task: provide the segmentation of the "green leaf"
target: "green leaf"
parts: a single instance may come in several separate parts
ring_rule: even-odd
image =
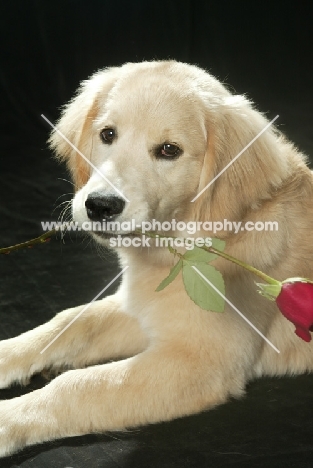
[[[208,263],[218,256],[217,255],[209,252],[201,248],[194,246],[192,250],[187,250],[183,256],[183,259],[194,264],[196,264],[200,262],[204,263]]]
[[[198,272],[189,263],[184,261],[183,264],[183,280],[186,291],[189,297],[200,307],[205,310],[216,312],[224,312],[224,298],[218,294],[206,280],[202,278]],[[196,268],[225,296],[225,287],[223,278],[220,272],[212,266],[205,263],[197,263]]]
[[[218,255],[207,251],[202,248],[194,246],[192,250],[187,250],[183,256],[183,259],[189,262],[196,264],[200,262],[204,263],[208,263],[218,257]],[[221,251],[223,251],[225,247],[225,242],[219,239],[213,238],[212,239],[212,247],[213,247]]]
[[[175,255],[176,255],[177,251],[177,250],[173,248],[169,245],[168,244],[168,248],[169,252]]]
[[[158,292],[162,290],[172,282],[177,276],[181,269],[183,265],[183,262],[181,258],[170,271],[169,275],[164,279],[156,289],[157,293]]]
[[[225,241],[222,240],[217,238],[212,238],[212,247],[218,250],[223,251],[225,247],[226,244]]]

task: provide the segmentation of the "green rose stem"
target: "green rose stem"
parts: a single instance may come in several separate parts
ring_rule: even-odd
[[[203,246],[202,248],[207,251],[215,254],[239,266],[256,275],[267,283],[270,284],[274,285],[278,285],[281,283],[280,282],[269,276],[257,269],[252,266],[245,263],[227,254],[212,247],[207,247]]]
[[[29,248],[33,247],[33,245],[44,243],[50,240],[50,239],[56,232],[56,230],[50,230],[52,231],[47,231],[47,232],[38,237],[22,243],[7,247],[3,248],[0,248],[0,254],[8,254],[13,251],[20,250],[20,249],[28,247]]]
[[[264,281],[269,284],[276,285],[281,285],[278,281],[274,279],[257,269],[227,254],[212,247],[203,246],[202,248],[207,251],[215,254],[239,266],[256,275]],[[40,244],[48,241],[52,236],[56,234],[57,230],[54,229],[47,232],[38,237],[25,242],[4,248],[0,248],[0,254],[8,254],[13,251],[19,250],[27,247],[29,248],[37,244]],[[166,238],[170,238],[174,239],[177,237],[171,236],[167,236],[160,234],[156,232],[149,231],[148,233],[143,233],[139,231],[135,231],[132,235],[147,235],[148,237],[155,238],[159,237]]]

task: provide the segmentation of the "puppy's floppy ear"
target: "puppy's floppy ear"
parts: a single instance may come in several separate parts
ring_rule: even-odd
[[[263,200],[271,197],[274,190],[278,188],[290,173],[290,166],[287,155],[291,149],[291,145],[284,140],[273,127],[270,127],[245,150],[212,184],[196,201],[198,216],[210,220],[241,219],[252,206],[256,206]],[[207,121],[208,143],[199,186],[199,191],[212,181],[269,123],[261,113],[257,112],[243,96],[224,95],[212,105],[207,103]]]
[[[64,139],[63,135],[89,160],[91,156],[92,146],[92,124],[97,116],[100,102],[103,103],[118,77],[120,69],[115,67],[100,71],[96,73],[80,85],[75,96],[64,108],[60,118],[56,126],[60,133],[55,130],[52,133],[49,140],[50,147],[54,150],[58,158],[65,160],[70,171],[77,190],[87,182],[90,174],[90,166],[82,156]]]

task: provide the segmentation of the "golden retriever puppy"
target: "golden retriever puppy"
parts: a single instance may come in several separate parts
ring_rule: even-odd
[[[226,252],[281,280],[293,276],[313,278],[313,250],[310,236],[313,230],[313,179],[302,155],[275,128],[269,128],[193,202],[190,202],[265,128],[267,121],[243,96],[234,96],[215,78],[197,67],[173,61],[128,64],[98,72],[82,84],[76,96],[65,109],[51,140],[52,149],[67,163],[76,186],[76,192],[72,202],[73,218],[76,222],[98,221],[135,222],[136,226],[148,220],[198,222],[201,229],[194,236],[209,236],[201,227],[204,221],[258,222],[273,221],[278,222],[279,231],[221,230],[217,235],[226,241]],[[258,294],[252,275],[220,258],[213,263],[224,275],[227,298],[280,350],[279,354],[245,321],[227,303],[224,313],[209,312],[198,307],[185,293],[181,275],[161,292],[154,291],[177,260],[166,248],[159,248],[150,240],[150,245],[119,247],[120,265],[126,269],[120,287],[115,295],[93,302],[83,314],[83,306],[63,311],[48,323],[20,336],[0,342],[0,386],[4,388],[15,382],[22,382],[45,368],[72,367],[44,387],[18,398],[0,402],[0,452],[2,456],[28,445],[58,438],[102,431],[112,431],[171,419],[208,409],[243,394],[247,381],[257,376],[301,373],[313,369],[313,346],[299,339],[294,333],[294,326],[283,317],[275,305]],[[99,242],[106,245],[120,234],[123,240],[128,234],[117,230],[90,233]],[[68,327],[45,351],[41,352],[67,325]],[[182,235],[174,230],[167,234]]]

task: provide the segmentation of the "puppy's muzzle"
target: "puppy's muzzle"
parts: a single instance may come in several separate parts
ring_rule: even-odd
[[[91,192],[88,196],[85,202],[86,211],[88,216],[91,221],[101,221],[112,220],[122,213],[125,206],[125,201],[117,196],[112,194],[105,194],[101,192]]]

